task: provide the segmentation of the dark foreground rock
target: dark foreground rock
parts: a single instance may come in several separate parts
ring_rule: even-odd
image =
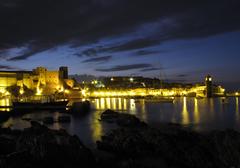
[[[82,144],[78,137],[69,135],[65,130],[51,130],[44,126],[36,122],[31,122],[31,127],[22,131],[7,129],[0,129],[0,168],[44,168],[48,167],[67,168],[91,168],[149,168],[236,168],[240,168],[240,133],[232,130],[220,131],[215,131],[207,133],[198,133],[182,127],[176,124],[161,124],[158,129],[149,126],[132,115],[117,113],[109,110],[101,115],[101,120],[118,124],[120,127],[103,136],[101,141],[97,141],[97,149],[91,151]]]
[[[103,136],[101,141],[97,142],[98,149],[115,155],[119,160],[115,162],[115,167],[125,167],[129,168],[140,167],[165,167],[176,168],[180,167],[187,168],[216,168],[214,167],[223,168],[236,168],[240,167],[240,133],[232,130],[220,131],[216,131],[204,134],[185,129],[178,125],[170,124],[164,124],[158,129],[152,128],[148,126],[142,127],[124,127],[114,130],[105,136]],[[117,118],[123,114],[112,113],[111,116]]]
[[[36,168],[53,167],[63,168],[92,167],[96,167],[96,163],[94,157],[89,149],[86,148],[76,136],[72,136],[67,133],[63,130],[57,131],[48,129],[48,128],[36,122],[31,122],[31,128],[26,129],[22,131],[15,133],[5,131],[1,131],[0,142],[1,152],[0,163],[0,167],[7,168],[32,167]],[[4,143],[7,146],[3,146]]]
[[[71,122],[71,117],[69,116],[59,116],[57,120],[59,123],[67,123]]]
[[[100,118],[101,120],[102,121],[110,123],[114,123],[118,125],[118,126],[125,127],[142,127],[146,126],[146,124],[138,119],[138,118],[133,115],[123,113],[119,113],[111,110],[109,109],[107,110],[101,114]]]

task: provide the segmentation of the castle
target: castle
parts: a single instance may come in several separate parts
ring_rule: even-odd
[[[47,95],[63,91],[67,88],[72,88],[74,84],[74,81],[68,78],[68,67],[60,67],[59,70],[54,71],[50,71],[48,70],[44,67],[38,67],[30,71],[0,71],[0,93],[3,94],[7,94],[10,87],[14,87],[19,88],[20,95],[21,94],[23,94],[25,89],[31,90],[37,94],[42,94]]]

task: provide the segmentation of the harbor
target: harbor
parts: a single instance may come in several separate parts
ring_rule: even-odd
[[[0,168],[148,168],[240,168],[240,112],[239,108],[240,90],[239,66],[240,58],[240,0],[184,0],[173,0],[166,1],[156,0],[0,0],[0,116]]]
[[[31,110],[27,113],[23,113],[22,115],[12,115],[6,120],[2,124],[3,127],[10,127],[14,129],[23,129],[30,126],[30,121],[36,121],[43,122],[44,118],[49,117],[53,118],[54,121],[57,121],[59,116],[69,115],[71,118],[71,122],[67,123],[52,122],[51,124],[47,124],[48,127],[54,129],[65,129],[69,132],[77,135],[83,140],[85,144],[90,146],[94,145],[97,140],[100,140],[103,135],[115,127],[111,124],[104,124],[99,121],[101,115],[105,110],[110,109],[126,114],[130,114],[135,116],[152,126],[157,127],[162,123],[173,123],[188,127],[198,132],[201,132],[213,130],[218,130],[233,129],[240,132],[240,120],[239,101],[238,97],[229,99],[227,104],[223,103],[221,98],[217,98],[205,99],[207,98],[200,99],[188,97],[180,97],[175,98],[174,103],[159,103],[146,101],[142,99],[114,98],[103,98],[89,99],[91,106],[91,111],[82,115],[75,115],[69,112],[65,113],[60,110]],[[82,100],[75,100],[69,100],[78,102]],[[29,121],[22,120],[27,118]],[[80,111],[75,112],[79,113]]]

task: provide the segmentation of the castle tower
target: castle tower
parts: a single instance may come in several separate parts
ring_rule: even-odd
[[[207,75],[205,79],[206,91],[206,97],[211,98],[213,95],[213,84],[212,77],[209,75]]]
[[[60,79],[68,79],[68,67],[65,67],[63,66],[59,68],[59,71]]]

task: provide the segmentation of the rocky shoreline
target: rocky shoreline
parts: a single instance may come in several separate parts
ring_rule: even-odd
[[[48,167],[69,168],[82,167],[86,168],[91,167],[108,168],[166,168],[176,168],[180,167],[189,168],[211,168],[240,167],[240,133],[234,130],[218,131],[214,131],[206,133],[198,133],[175,124],[163,124],[157,128],[152,128],[134,116],[127,114],[118,113],[107,109],[101,116],[101,122],[108,122],[118,124],[118,128],[106,134],[101,140],[97,142],[97,149],[93,150],[88,149],[79,139],[77,136],[71,136],[64,130],[51,130],[44,126],[36,122],[31,121],[31,127],[21,131],[8,129],[0,129],[0,168],[7,168],[28,167],[41,168]]]

